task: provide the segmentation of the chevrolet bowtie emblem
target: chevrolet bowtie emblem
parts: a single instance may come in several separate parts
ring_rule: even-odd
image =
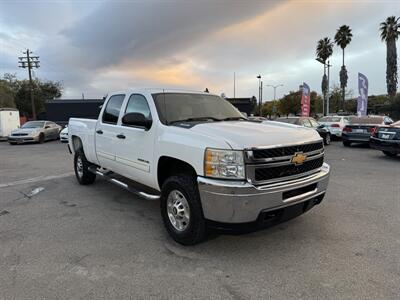
[[[296,153],[292,156],[291,161],[292,163],[296,165],[300,165],[303,164],[307,157],[307,155],[302,152],[297,152],[299,153]]]

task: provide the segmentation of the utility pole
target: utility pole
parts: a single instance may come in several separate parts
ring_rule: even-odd
[[[31,70],[34,68],[39,68],[40,66],[39,56],[31,56],[32,52],[27,49],[26,52],[23,52],[26,56],[19,57],[19,67],[22,68],[28,68],[29,79],[30,89],[30,97],[32,109],[32,119],[36,121],[36,112],[34,100],[33,90],[33,86]]]

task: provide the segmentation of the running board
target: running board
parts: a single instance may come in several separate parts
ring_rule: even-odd
[[[160,195],[150,194],[139,190],[121,181],[111,177],[110,175],[114,173],[109,171],[105,173],[104,173],[100,171],[95,167],[88,167],[89,171],[104,178],[105,180],[125,189],[134,194],[138,196],[147,200],[156,200],[160,199]]]

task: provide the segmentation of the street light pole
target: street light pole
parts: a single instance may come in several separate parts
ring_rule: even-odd
[[[262,107],[261,109],[262,99],[261,101],[262,95],[262,90],[261,75],[259,75],[258,74],[257,79],[259,79],[259,115],[261,118]]]
[[[329,61],[328,59],[327,65],[327,69],[328,75],[327,74],[328,80],[328,86],[327,90],[328,88],[327,97],[327,110],[326,108],[327,115],[329,115],[330,105],[329,107],[330,103],[330,68],[332,65],[331,66]]]
[[[268,87],[272,87],[274,90],[274,102],[276,99],[276,89],[279,87],[283,87],[283,84],[281,84],[277,85],[273,86],[275,85],[265,85]]]

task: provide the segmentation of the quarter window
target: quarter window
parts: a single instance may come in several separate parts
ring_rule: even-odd
[[[136,94],[134,94],[130,96],[126,109],[125,114],[130,113],[140,113],[144,115],[146,119],[151,119],[151,113],[146,98],[142,95]]]
[[[102,121],[105,123],[113,124],[117,124],[122,104],[125,97],[125,95],[113,95],[115,96],[111,96],[107,103],[107,105],[103,114]]]

